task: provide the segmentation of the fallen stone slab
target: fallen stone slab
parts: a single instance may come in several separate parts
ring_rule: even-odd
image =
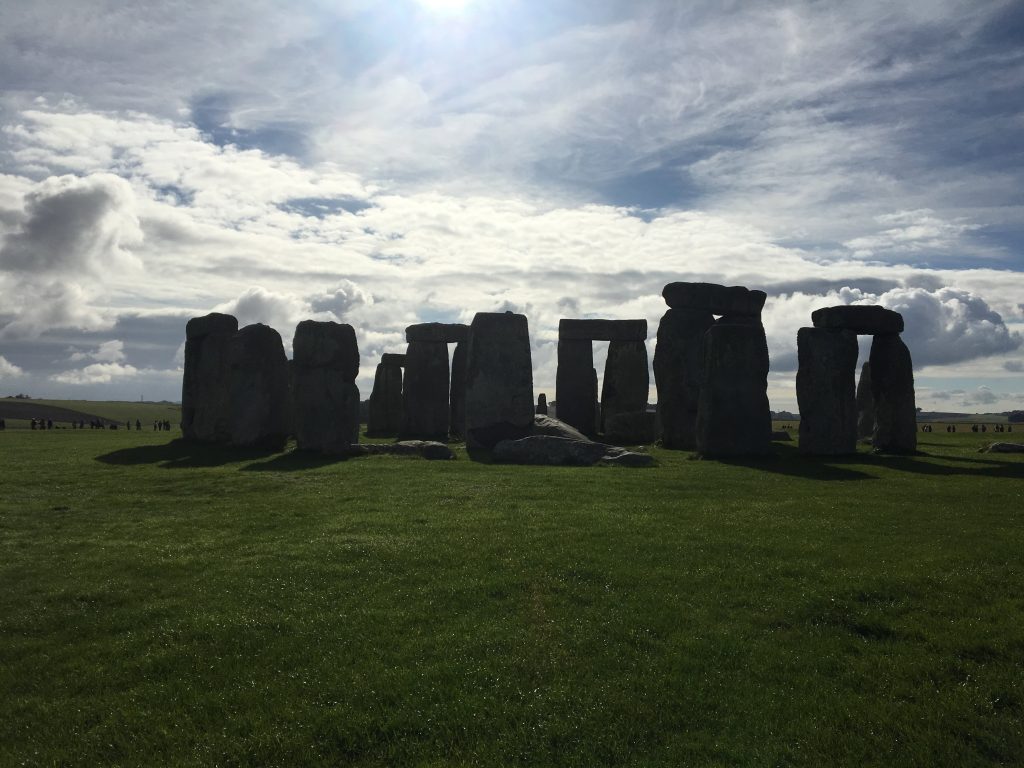
[[[416,455],[428,460],[451,460],[456,457],[447,445],[434,441],[409,440],[386,444],[372,443],[354,444],[339,453],[351,456],[382,455]]]
[[[904,331],[904,321],[901,314],[877,305],[841,305],[814,310],[811,316],[813,327],[837,330],[849,330],[859,335],[894,334]]]
[[[716,315],[736,315],[759,316],[765,303],[767,296],[765,292],[758,290],[751,290],[741,286],[733,286],[729,287],[717,284],[694,282],[673,282],[664,286],[662,295],[669,307],[676,309],[698,309],[708,311]]]
[[[406,342],[435,342],[454,343],[467,341],[469,326],[464,324],[453,324],[433,322],[411,325],[406,328]]]
[[[539,414],[534,417],[533,435],[547,435],[582,441],[589,441],[589,439],[581,432],[572,426],[553,417]]]
[[[492,455],[495,463],[503,463],[528,465],[565,466],[591,466],[601,463],[615,464],[623,466],[651,466],[655,462],[651,456],[627,451],[623,449],[587,440],[579,440],[549,435],[535,435],[515,440],[503,440],[495,445]]]
[[[560,319],[559,324],[559,339],[570,341],[575,340],[639,342],[645,341],[647,337],[647,323],[646,319],[632,320],[586,319]]]
[[[1024,443],[997,442],[990,445],[986,448],[980,449],[984,452],[1007,453],[1024,453]]]

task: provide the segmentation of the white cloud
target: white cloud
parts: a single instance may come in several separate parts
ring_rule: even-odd
[[[94,351],[88,351],[84,352],[76,351],[72,352],[69,359],[74,362],[89,360],[102,363],[117,363],[122,362],[125,358],[123,342],[117,339],[101,343]]]
[[[135,377],[140,372],[134,366],[112,362],[110,363],[95,363],[80,369],[73,369],[54,374],[49,377],[51,381],[63,384],[76,385],[88,385],[104,383],[108,383],[116,379]]]
[[[0,355],[0,379],[9,379],[23,376],[25,372],[22,368],[8,361],[4,356]]]

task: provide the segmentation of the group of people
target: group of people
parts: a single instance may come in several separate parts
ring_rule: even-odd
[[[1012,425],[994,424],[992,428],[994,432],[1012,432]],[[987,426],[984,424],[979,425],[975,424],[971,426],[972,432],[987,432]]]
[[[54,429],[53,419],[31,418],[30,423],[30,430],[50,430]],[[101,419],[93,419],[88,422],[88,429],[110,429],[115,430],[119,428],[118,422],[110,421],[105,421]],[[172,427],[170,419],[153,421],[153,431],[171,431]],[[83,420],[73,420],[69,423],[72,429],[86,429],[87,421]],[[135,419],[134,428],[137,432],[142,430],[142,423],[140,419]],[[133,426],[131,421],[125,421],[124,428],[131,432]],[[6,429],[6,423],[4,419],[0,419],[0,430]]]

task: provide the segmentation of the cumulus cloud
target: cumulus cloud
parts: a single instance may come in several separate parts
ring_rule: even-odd
[[[104,383],[108,383],[116,379],[134,377],[139,373],[138,369],[128,364],[113,363],[95,363],[80,369],[73,369],[54,374],[49,377],[51,381],[64,384],[77,385],[88,385]]]
[[[48,178],[25,196],[23,221],[16,231],[7,235],[0,250],[0,269],[16,273],[73,275],[83,273],[102,275],[108,271],[138,266],[138,261],[126,247],[140,243],[142,235],[134,208],[134,194],[126,181],[108,173],[98,173],[82,178],[68,175]]]
[[[80,351],[73,351],[69,359],[75,362],[87,360],[103,363],[115,363],[122,362],[125,358],[123,342],[117,339],[101,343],[95,350],[82,352]]]
[[[322,294],[311,296],[309,302],[311,309],[318,313],[330,313],[337,320],[341,320],[353,309],[358,306],[373,303],[373,297],[355,283],[349,280],[342,280],[331,290]]]
[[[24,375],[23,369],[7,360],[4,356],[0,355],[0,379],[16,378]]]

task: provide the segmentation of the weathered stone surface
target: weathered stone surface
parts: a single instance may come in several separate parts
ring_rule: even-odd
[[[376,367],[374,385],[369,400],[367,435],[374,437],[398,435],[402,429],[403,419],[403,371],[400,365],[383,362]],[[389,357],[401,357],[404,363],[405,355],[393,355]],[[386,361],[389,355],[383,355],[381,360]]]
[[[536,414],[543,415],[548,415],[548,406],[546,396],[546,394],[542,393],[538,395],[537,404],[535,411]]]
[[[186,340],[200,339],[213,334],[235,334],[238,330],[237,319],[230,315],[219,313],[210,313],[204,316],[192,318],[186,323]]]
[[[384,353],[381,357],[381,364],[388,365],[394,365],[400,367],[404,367],[406,363],[406,354],[388,353]]]
[[[598,463],[618,464],[624,466],[649,466],[653,464],[653,458],[647,455],[629,452],[622,449],[587,440],[579,440],[549,435],[534,435],[519,439],[499,441],[493,449],[494,462],[531,465],[578,466],[591,466]]]
[[[691,309],[704,310],[716,315],[734,314],[739,315],[759,316],[766,300],[766,294],[759,290],[750,290],[741,286],[729,287],[717,284],[692,282],[674,282],[664,286],[662,294],[668,306],[674,309]]]
[[[410,440],[387,444],[366,443],[350,446],[340,453],[351,456],[380,455],[416,455],[429,460],[453,460],[455,456],[448,446],[439,442],[431,441]]]
[[[466,360],[467,342],[459,342],[454,349],[452,357],[450,393],[450,421],[449,430],[451,435],[462,438],[465,433],[465,405],[466,383]]]
[[[649,388],[648,358],[646,343],[641,341],[612,341],[609,345],[605,367],[601,398],[602,431],[606,431],[610,420],[621,414],[641,414],[646,411]],[[628,442],[642,442],[642,440],[634,440],[630,437]]]
[[[590,340],[560,340],[557,347],[558,361],[556,376],[556,398],[559,419],[577,429],[588,437],[596,434],[597,429],[596,412],[597,392],[594,369],[593,346]]]
[[[230,438],[230,369],[228,351],[231,337],[237,332],[237,320],[232,316],[215,313],[193,319],[187,322],[182,393],[182,412],[181,427],[184,439],[199,442],[228,442]]]
[[[296,329],[293,341],[293,359],[296,366],[302,368],[322,368],[338,372],[344,381],[353,383],[358,375],[360,363],[360,357],[355,332],[351,325],[325,321],[306,320],[299,323]]]
[[[814,327],[849,330],[859,335],[872,334],[896,334],[904,331],[904,321],[901,314],[877,305],[841,305],[814,310],[811,317]]]
[[[917,438],[916,408],[912,362],[909,350],[897,334],[879,334],[873,338],[870,354],[872,393],[875,411],[875,426],[872,443],[876,451],[907,454],[916,452]]]
[[[291,428],[288,422],[289,408],[289,367],[280,335],[277,331],[263,324],[255,324],[244,327],[232,336],[228,346],[230,373],[230,443],[240,447],[256,447],[279,450],[284,447]]]
[[[447,343],[415,341],[408,344],[403,386],[403,426],[401,432],[403,436],[428,440],[444,441],[448,439],[450,416],[449,399],[450,377]]]
[[[859,439],[870,438],[874,435],[875,420],[874,403],[871,388],[871,378],[870,361],[865,361],[862,367],[856,391],[856,403],[858,415],[857,426],[857,435]]]
[[[616,414],[610,417],[606,417],[603,438],[606,442],[623,445],[636,445],[654,442],[657,437],[656,413],[644,410]]]
[[[695,434],[699,395],[703,369],[703,335],[714,323],[714,317],[709,310],[669,309],[662,318],[659,325],[653,364],[657,388],[658,412],[661,423],[661,441],[664,448],[690,450],[695,448]]]
[[[858,348],[856,335],[850,331],[815,328],[801,328],[798,332],[798,369],[796,385],[800,416],[799,435],[799,452],[812,455],[842,455],[856,453],[857,413],[855,391],[855,379]]]
[[[983,450],[986,452],[1005,453],[1024,453],[1024,444],[1020,443],[1002,442],[998,442],[992,444]]]
[[[465,342],[468,337],[468,326],[464,324],[434,323],[424,323],[408,326],[406,330],[406,342],[439,342],[450,343]]]
[[[585,435],[571,426],[553,417],[541,415],[535,415],[532,433],[536,435],[547,435],[567,438],[577,440],[589,440]]]
[[[477,313],[470,326],[467,354],[466,389],[466,450],[472,458],[484,458],[499,441],[523,437],[531,433],[534,421],[534,405],[531,352],[527,318],[523,314],[507,313]]]
[[[716,324],[705,333],[704,344],[703,378],[699,398],[696,435],[696,448],[703,456],[714,457],[761,455],[769,453],[772,429],[767,393],[768,354],[763,330],[755,326],[736,324]]]
[[[559,340],[570,340],[633,341],[641,342],[647,339],[647,321],[642,319],[638,320],[578,319],[561,319],[559,323]]]

